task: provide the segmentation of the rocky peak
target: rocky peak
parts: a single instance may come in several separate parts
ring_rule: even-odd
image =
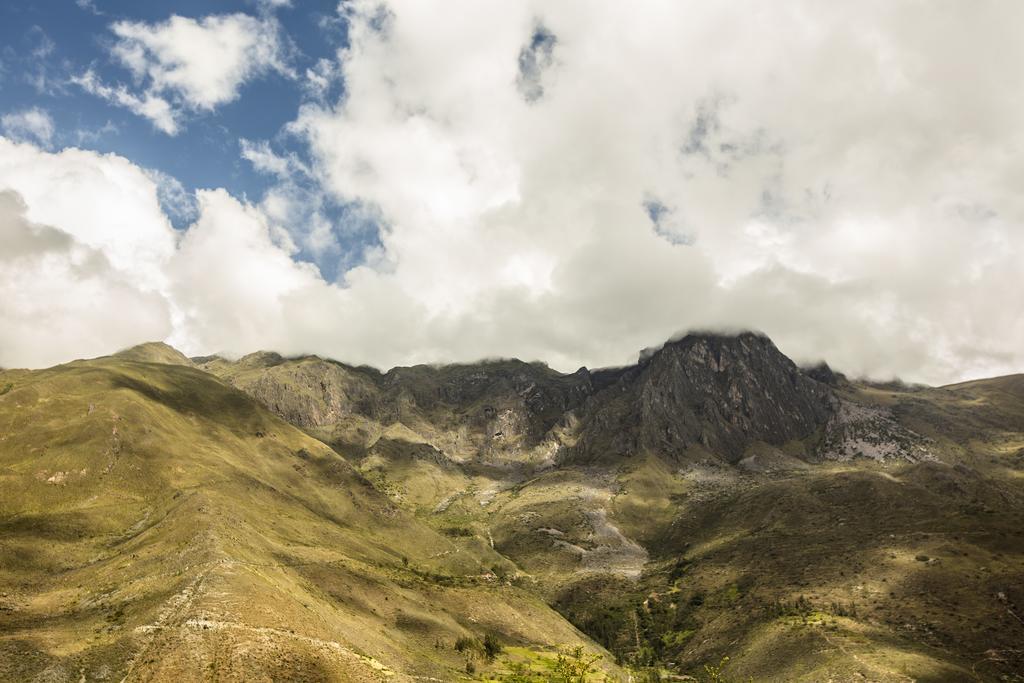
[[[237,362],[238,366],[245,368],[254,368],[258,367],[267,368],[276,366],[282,364],[285,360],[281,355],[275,352],[265,351],[257,351],[241,357]]]
[[[595,397],[586,421],[581,457],[600,457],[602,453],[627,454],[643,450],[672,455],[696,445],[732,460],[740,459],[746,447],[757,440],[776,445],[810,437],[826,423],[835,406],[830,388],[806,375],[764,335],[748,332],[735,335],[693,334],[665,344],[662,348],[642,355],[639,364],[622,372],[618,379]]]
[[[830,386],[837,386],[846,379],[844,375],[835,371],[826,363],[823,361],[811,366],[803,368],[803,372],[813,379]]]

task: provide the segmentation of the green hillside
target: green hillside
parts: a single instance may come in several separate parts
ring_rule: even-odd
[[[530,592],[495,578],[489,569],[503,560],[487,545],[436,533],[390,502],[339,455],[209,374],[182,365],[140,362],[135,352],[38,371],[0,373],[0,528],[0,680],[48,680],[406,680],[418,675],[453,681],[473,658],[480,672],[502,666],[470,650],[456,651],[455,641],[493,636],[504,646],[537,650],[586,643],[586,639]]]

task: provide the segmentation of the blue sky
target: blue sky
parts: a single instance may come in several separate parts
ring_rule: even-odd
[[[159,24],[174,15],[199,19],[209,15],[243,13],[256,17],[267,12],[277,18],[286,41],[288,63],[299,75],[322,58],[331,59],[346,40],[346,23],[339,18],[336,1],[305,1],[298,7],[265,8],[255,2],[139,2],[132,0],[94,0],[90,4],[73,0],[48,0],[36,2],[0,4],[0,116],[37,106],[50,114],[54,124],[53,148],[72,146],[123,155],[143,167],[164,172],[180,181],[188,193],[197,188],[223,187],[236,196],[258,201],[275,179],[257,171],[240,154],[239,139],[268,140],[278,153],[306,155],[306,148],[293,136],[282,133],[282,127],[295,118],[303,97],[302,80],[271,71],[240,85],[240,96],[209,111],[190,113],[174,137],[156,129],[150,121],[85,91],[70,80],[90,68],[105,84],[132,84],[132,73],[110,53],[115,40],[110,26],[119,20]],[[337,275],[338,267],[333,259],[320,264],[329,279]],[[334,220],[340,219],[340,209],[328,204],[325,210]],[[172,212],[175,227],[182,228],[187,221]],[[359,239],[373,239],[364,233]]]

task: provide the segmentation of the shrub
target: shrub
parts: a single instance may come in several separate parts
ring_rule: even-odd
[[[848,605],[836,602],[832,602],[829,609],[830,613],[836,616],[843,617],[851,617],[856,618],[857,615],[855,603],[851,603]]]
[[[455,640],[454,649],[459,652],[474,650],[478,648],[478,641],[474,638],[466,636],[462,636]]]
[[[730,660],[729,656],[723,656],[718,665],[706,664],[704,666],[705,675],[701,680],[707,683],[730,683],[731,679],[727,678],[723,672],[723,670]]]
[[[669,584],[673,584],[681,578],[682,578],[687,571],[690,565],[690,561],[684,558],[678,558],[668,577]]]
[[[809,616],[815,611],[814,607],[811,603],[805,596],[801,595],[795,602],[789,602],[782,600],[777,600],[768,607],[769,613],[776,617],[791,616],[801,617],[805,618]]]
[[[726,679],[722,673],[722,670],[729,661],[729,656],[723,656],[718,665],[709,664],[705,664],[704,668],[706,679],[709,683],[725,683]]]
[[[663,679],[658,669],[651,669],[643,672],[638,672],[636,680],[640,683],[661,683]]]
[[[559,653],[554,669],[554,680],[560,683],[586,683],[589,675],[597,672],[596,662],[601,659],[601,655],[588,655],[582,646],[578,646],[567,652]]]
[[[484,654],[488,661],[493,661],[498,654],[500,654],[503,648],[497,638],[491,634],[486,634],[483,640],[483,648]]]

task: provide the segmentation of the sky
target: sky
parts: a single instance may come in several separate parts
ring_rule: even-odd
[[[798,363],[824,361],[853,376],[937,384],[1024,371],[1024,43],[1019,37],[1022,3],[885,0],[845,3],[814,0],[619,3],[461,0],[158,2],[99,0],[9,0],[0,10],[0,367],[42,367],[161,339],[189,354],[310,353],[377,367],[504,357],[540,360],[562,371],[634,362],[638,351],[690,330],[761,330]]]

